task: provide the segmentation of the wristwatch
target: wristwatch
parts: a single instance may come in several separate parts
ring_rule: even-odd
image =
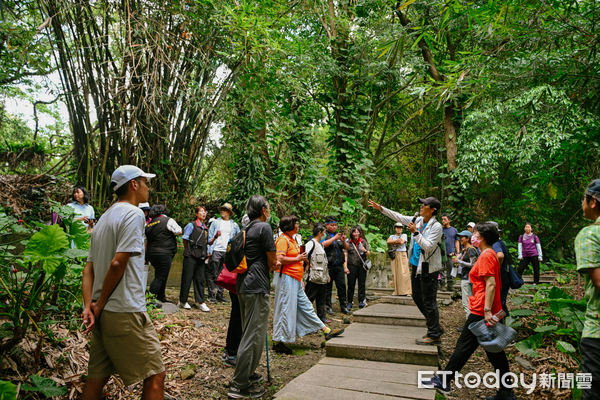
[[[489,312],[487,311],[491,312],[492,310],[488,308],[485,308],[484,306],[484,312]]]
[[[413,232],[413,236],[418,236],[419,235],[419,231],[417,230],[414,234]]]

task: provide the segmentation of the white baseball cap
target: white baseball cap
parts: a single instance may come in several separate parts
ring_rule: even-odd
[[[469,222],[467,226],[469,227],[473,227],[474,228],[476,224],[473,222]]]
[[[112,190],[115,191],[126,183],[133,179],[140,177],[145,177],[148,179],[154,178],[157,175],[153,174],[146,173],[138,167],[131,165],[123,165],[116,169],[113,173],[111,177],[111,183],[115,182],[116,184]]]

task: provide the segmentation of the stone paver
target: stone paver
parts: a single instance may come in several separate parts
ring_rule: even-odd
[[[305,373],[299,376],[292,381],[283,389],[274,396],[276,400],[311,400],[323,398],[330,400],[358,400],[419,399],[427,400],[435,398],[435,391],[417,388],[417,376],[419,370],[426,371],[433,370],[430,366],[407,365],[359,360],[350,360],[326,357]]]
[[[353,321],[359,323],[368,323],[386,325],[392,325],[413,326],[426,327],[426,320],[417,307],[413,305],[381,304],[377,304],[375,305],[366,307],[362,309],[355,311]]]
[[[330,340],[326,345],[326,353],[327,357],[353,358],[366,360],[408,364],[438,366],[438,348],[434,346],[424,346],[415,344],[415,340],[422,337],[426,332],[426,328],[408,326],[380,325],[360,323],[352,323],[345,331],[343,335]]]
[[[413,298],[410,296],[393,296],[389,295],[391,296],[382,296],[380,300],[381,300],[381,303],[390,304],[406,305],[410,305],[414,306],[415,304]]]

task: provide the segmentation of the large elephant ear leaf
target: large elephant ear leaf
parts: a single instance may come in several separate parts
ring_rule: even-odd
[[[0,381],[0,400],[16,400],[17,396],[17,389],[16,385],[12,384],[11,382],[5,381]]]
[[[66,234],[62,228],[56,224],[54,225],[46,226],[32,236],[29,241],[24,252],[25,255],[36,257],[48,257],[56,254],[69,247],[69,242]]]
[[[73,241],[78,249],[85,249],[89,247],[89,238],[90,234],[87,231],[87,227],[81,221],[77,220],[73,220],[71,227],[70,233],[72,236]]]

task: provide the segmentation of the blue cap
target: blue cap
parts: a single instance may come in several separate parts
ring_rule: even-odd
[[[591,182],[587,187],[585,193],[586,195],[595,196],[595,197],[600,196],[600,179],[596,179]]]
[[[470,231],[466,230],[465,230],[461,232],[456,236],[459,236],[470,237],[468,238],[472,237],[472,233]]]

